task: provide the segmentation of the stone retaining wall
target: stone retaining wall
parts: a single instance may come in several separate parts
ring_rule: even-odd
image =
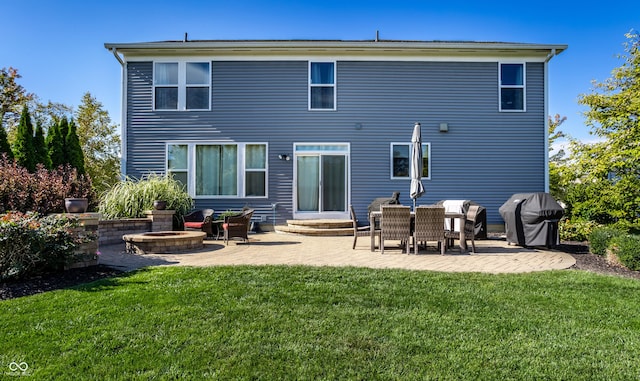
[[[100,213],[71,213],[79,219],[80,225],[75,232],[79,237],[92,237],[89,241],[82,244],[75,252],[75,257],[73,262],[66,265],[67,269],[98,265],[99,245],[106,245],[123,243],[123,235],[157,231],[170,231],[172,228],[174,210],[154,210],[146,212],[147,218],[120,219],[118,220],[100,220]]]
[[[137,218],[133,219],[105,220],[99,220],[99,244],[104,245],[123,243],[122,236],[126,234],[132,234],[152,231],[151,230],[152,222],[149,218]]]
[[[172,230],[173,224],[173,220],[174,210],[154,210],[145,212],[147,218],[138,218],[107,220],[99,220],[99,244],[104,245],[123,243],[122,236],[128,234],[133,234],[156,231],[168,231]]]
[[[89,238],[88,242],[83,243],[75,250],[73,261],[65,265],[65,269],[79,268],[97,265],[98,261],[99,243],[97,239],[99,220],[99,213],[82,213],[76,214],[72,214],[77,217],[80,225],[79,227],[75,228],[75,234],[84,239]]]

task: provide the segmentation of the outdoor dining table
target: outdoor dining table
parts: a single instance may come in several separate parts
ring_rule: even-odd
[[[466,219],[466,215],[464,213],[450,212],[445,212],[445,219],[450,219],[451,222],[449,226],[454,226],[453,221],[454,223],[455,218],[459,220],[460,232],[459,244],[461,252],[464,253],[467,251],[464,229]],[[382,215],[382,211],[372,211],[369,215],[370,234],[371,242],[371,252],[375,251],[375,231],[376,221],[380,220]],[[411,211],[411,218],[414,219],[415,215],[414,211]]]

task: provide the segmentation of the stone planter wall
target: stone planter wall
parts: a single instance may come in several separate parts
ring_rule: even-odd
[[[147,218],[118,219],[116,220],[99,220],[99,241],[100,245],[118,244],[123,242],[122,236],[128,234],[134,234],[147,232],[166,231],[171,231],[173,227],[173,216],[176,211],[170,210],[154,210],[145,212]]]
[[[71,213],[79,219],[80,225],[75,232],[81,237],[85,237],[89,236],[94,238],[88,242],[83,243],[75,252],[75,261],[66,265],[65,268],[68,269],[93,266],[98,264],[98,259],[99,245],[118,244],[123,243],[123,235],[148,232],[167,231],[172,230],[174,210],[155,210],[146,212],[147,218],[142,218],[111,220],[99,220],[100,213]]]
[[[99,222],[99,213],[82,213],[80,214],[72,214],[78,217],[80,223],[79,227],[75,229],[77,235],[83,238],[92,237],[93,239],[80,245],[75,252],[75,259],[72,263],[68,263],[65,267],[65,269],[81,268],[82,267],[94,266],[98,264],[98,255],[99,245],[97,237]]]
[[[101,245],[105,245],[122,243],[122,236],[126,234],[132,234],[152,231],[151,230],[151,220],[147,218],[137,218],[133,219],[105,220],[99,220],[99,242]]]

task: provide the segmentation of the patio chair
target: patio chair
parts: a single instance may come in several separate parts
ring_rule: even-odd
[[[477,220],[480,213],[482,207],[478,205],[471,205],[468,210],[466,215],[466,219],[464,227],[465,242],[469,239],[472,245],[472,253],[476,253],[475,243],[475,239],[476,233],[482,228],[475,226],[478,224]]]
[[[365,236],[369,237],[371,233],[370,226],[358,226],[358,221],[356,216],[355,211],[352,205],[349,205],[350,211],[353,228],[354,240],[352,249],[355,249],[358,236]],[[374,233],[378,238],[379,243],[380,241],[380,229],[375,229]]]
[[[471,240],[472,248],[471,252],[474,253],[476,252],[475,243],[475,234],[483,228],[481,226],[477,227],[475,226],[480,223],[477,221],[481,210],[484,208],[478,205],[471,205],[468,209],[465,216],[465,222],[463,227],[464,231],[464,237],[465,241],[464,246],[467,246],[466,243],[467,240]],[[445,230],[445,236],[447,239],[447,246],[453,246],[453,241],[460,238],[460,233],[452,230]]]
[[[183,216],[183,220],[184,230],[197,230],[205,232],[208,238],[214,235],[213,231],[212,222],[214,211],[213,209],[204,209],[202,210],[197,210]]]
[[[244,242],[249,242],[248,234],[250,223],[254,210],[252,209],[246,209],[240,215],[226,216],[223,224],[224,234],[224,239],[225,245],[228,245],[228,240],[232,238],[242,238]]]
[[[414,247],[414,253],[418,254],[418,242],[425,242],[434,241],[438,243],[438,246],[442,255],[444,255],[446,245],[445,230],[444,226],[445,212],[444,207],[432,206],[417,206],[415,210]]]
[[[410,206],[390,205],[381,205],[381,232],[380,243],[381,253],[384,254],[384,240],[400,240],[405,247],[407,254],[410,250],[411,222]]]

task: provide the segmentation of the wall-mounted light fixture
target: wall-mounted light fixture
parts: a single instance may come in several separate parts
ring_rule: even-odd
[[[290,161],[291,159],[289,155],[287,154],[279,154],[278,157],[280,160]]]
[[[355,123],[355,129],[357,130],[361,130],[363,128],[363,124],[361,123]]]
[[[442,132],[448,132],[448,123],[440,123],[439,127],[439,131]]]

